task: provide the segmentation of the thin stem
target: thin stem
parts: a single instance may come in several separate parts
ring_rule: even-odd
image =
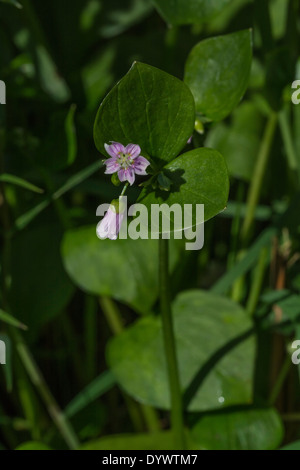
[[[124,186],[120,195],[121,198],[125,193],[128,187],[129,183],[127,182]]]
[[[249,190],[247,201],[247,211],[241,231],[241,236],[243,247],[247,245],[253,226],[255,215],[255,211],[259,201],[264,177],[271,150],[277,123],[277,114],[272,113],[267,123],[261,146],[259,152],[254,172]]]
[[[13,341],[21,361],[33,385],[39,394],[47,409],[53,421],[70,449],[74,450],[78,448],[80,444],[74,431],[70,423],[58,405],[49,388],[42,374],[23,339],[21,333],[13,327],[9,327],[8,330]],[[3,250],[4,254],[4,258],[8,260],[8,263],[4,265],[2,274],[5,279],[10,279],[10,273],[11,248],[9,237],[4,237],[4,245]],[[3,201],[2,213],[5,224],[4,225],[7,234],[10,230],[9,212],[5,196],[5,187],[4,184],[1,188]],[[6,295],[8,288],[5,281],[3,296],[4,306],[8,313],[10,311]],[[2,165],[2,150],[0,147],[0,168]]]
[[[84,332],[85,336],[86,358],[86,377],[87,381],[92,380],[96,376],[97,370],[97,360],[96,362],[97,354],[97,299],[94,297],[86,294],[85,299]]]
[[[272,32],[272,26],[271,22],[270,13],[269,1],[267,0],[261,1],[263,0],[254,0],[254,14],[255,20],[258,26],[262,41],[262,47],[265,55],[273,48],[274,42]]]
[[[180,450],[185,450],[186,448],[184,428],[183,411],[182,398],[176,349],[174,333],[170,294],[169,261],[169,249],[168,240],[160,238],[159,243],[159,256],[160,278],[160,300],[164,342],[165,352],[167,364],[171,402],[171,423],[174,434],[176,446]]]
[[[280,393],[289,371],[292,364],[291,358],[289,354],[288,353],[280,371],[275,384],[270,395],[269,401],[270,405],[274,405],[275,404]]]
[[[142,426],[139,412],[141,412],[148,429],[151,433],[160,430],[160,425],[158,416],[155,409],[151,407],[142,404],[138,404],[127,395],[123,393],[123,396],[131,418],[135,428],[139,431],[144,430],[140,428]],[[119,335],[124,329],[122,318],[119,310],[115,302],[110,298],[105,296],[99,297],[99,302],[102,310],[106,318],[108,324],[112,332],[115,336]]]
[[[123,326],[122,319],[120,315],[120,313],[116,305],[113,301],[113,300],[108,297],[104,296],[103,296],[99,298],[99,300],[100,306],[105,316],[110,329],[114,335],[119,335],[123,330]]]
[[[294,179],[293,183],[294,183],[297,188],[299,185],[299,170],[298,159],[292,136],[291,127],[289,120],[289,108],[285,108],[280,111],[279,116],[279,124],[283,141],[284,143],[286,153],[288,161],[288,164]]]
[[[255,267],[253,275],[253,279],[249,296],[246,308],[247,313],[251,316],[255,313],[256,306],[257,306],[264,279],[266,269],[267,265],[269,250],[266,246],[261,251],[257,266]]]
[[[41,373],[21,335],[16,329],[12,328],[10,330],[10,334],[14,341],[18,354],[23,365],[33,384],[43,401],[53,421],[63,437],[68,446],[72,450],[76,450],[79,446],[79,442],[75,433],[70,423],[62,411],[59,407]]]

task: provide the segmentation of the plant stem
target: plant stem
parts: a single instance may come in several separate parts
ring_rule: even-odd
[[[181,392],[178,366],[176,348],[171,307],[170,290],[169,265],[169,249],[168,240],[160,238],[159,243],[159,257],[160,279],[160,300],[164,342],[165,351],[169,380],[169,386],[171,402],[171,423],[174,434],[176,447],[177,450],[186,450],[183,414],[182,396]]]
[[[279,124],[284,144],[290,170],[294,180],[293,182],[296,188],[299,186],[299,174],[298,159],[292,136],[290,120],[289,119],[289,111],[290,111],[289,107],[284,107],[279,113]]]
[[[289,354],[288,353],[280,371],[276,382],[274,386],[270,395],[269,401],[270,405],[274,405],[279,395],[283,385],[285,381],[289,371],[292,364],[291,358]]]
[[[128,181],[124,186],[120,195],[121,198],[125,193],[129,185]]]
[[[270,8],[268,0],[260,1],[262,0],[254,0],[254,16],[261,36],[263,52],[266,54],[273,48],[274,42],[272,32],[272,27],[270,15]]]
[[[261,146],[259,152],[254,172],[249,190],[247,201],[247,211],[241,231],[242,246],[245,247],[249,240],[253,226],[255,215],[255,211],[260,198],[263,181],[272,146],[274,136],[277,124],[277,113],[272,113],[269,118],[266,127]]]
[[[100,306],[105,316],[110,329],[114,335],[119,335],[123,330],[122,317],[121,319],[120,313],[116,305],[113,301],[113,300],[108,297],[102,295],[99,299]]]
[[[257,306],[264,279],[266,269],[267,265],[269,250],[266,246],[261,251],[257,266],[255,268],[253,274],[253,279],[249,296],[246,308],[247,313],[251,316],[255,313],[256,306]]]
[[[43,401],[47,409],[49,414],[63,437],[68,446],[72,450],[76,450],[79,446],[79,442],[70,423],[56,402],[45,381],[29,350],[24,342],[20,333],[15,328],[10,328],[10,334],[15,344],[19,357],[33,384]]]
[[[159,418],[155,409],[151,407],[142,404],[138,404],[126,394],[124,392],[123,395],[130,416],[135,427],[138,431],[142,431],[142,424],[140,418],[140,411],[142,414],[147,427],[150,432],[157,432],[160,428]],[[102,310],[106,318],[108,324],[112,332],[115,336],[119,335],[124,329],[122,320],[119,309],[116,304],[111,298],[105,296],[99,297],[99,302]]]
[[[23,339],[22,334],[13,327],[9,327],[8,330],[17,351],[20,359],[33,385],[39,394],[47,409],[49,414],[57,428],[60,432],[66,443],[71,450],[77,449],[80,444],[70,422],[68,420],[58,405],[49,388],[42,374]],[[4,280],[3,299],[4,308],[9,313],[10,311],[7,298],[8,286],[6,280],[10,278],[10,266],[11,254],[10,237],[4,236],[3,258],[7,260],[7,263],[3,264],[3,269],[2,273]],[[10,232],[10,225],[8,205],[5,196],[5,186],[0,185],[3,201],[2,213],[5,231],[5,235]],[[2,160],[3,156],[0,146],[0,167],[2,167]]]

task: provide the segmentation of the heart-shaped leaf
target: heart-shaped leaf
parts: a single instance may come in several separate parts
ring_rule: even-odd
[[[252,382],[255,346],[254,339],[250,337],[252,324],[243,309],[231,300],[201,291],[188,291],[179,295],[173,305],[173,316],[181,382],[185,405],[191,411],[200,411],[232,405],[250,403],[252,396]],[[160,317],[149,316],[140,320],[109,343],[107,353],[108,361],[119,384],[132,396],[139,401],[159,408],[170,409],[168,377],[163,342],[163,335]]]
[[[164,19],[169,23],[178,25],[185,24],[202,23],[222,11],[230,2],[230,0],[153,0],[155,6]]]
[[[185,70],[185,81],[192,91],[196,104],[196,112],[208,119],[214,121],[219,121],[225,118],[234,108],[239,102],[246,90],[250,73],[252,58],[251,30],[246,30],[231,34],[207,39],[200,42],[193,48],[187,60]]]
[[[161,166],[177,157],[186,144],[193,131],[195,119],[195,106],[193,97],[188,87],[180,80],[154,67],[136,62],[127,74],[112,90],[104,100],[100,107],[96,118],[94,130],[94,137],[97,148],[101,153],[105,154],[104,144],[112,141],[116,141],[126,145],[130,143],[138,144],[141,148],[143,154],[151,159],[157,166]]]
[[[96,295],[107,295],[128,304],[142,313],[147,313],[156,301],[159,289],[158,278],[158,240],[133,240],[129,239],[121,240],[99,240],[96,235],[96,225],[72,230],[66,233],[62,245],[62,251],[64,266],[71,278],[81,289]],[[171,270],[177,264],[180,254],[179,244],[174,241],[172,245],[171,256]]]
[[[204,204],[204,221],[208,220],[216,215],[225,208],[228,200],[229,186],[229,182],[228,173],[225,161],[221,154],[214,150],[206,148],[200,148],[195,150],[185,153],[164,167],[164,173],[171,182],[170,191],[168,192],[158,189],[154,191],[150,186],[144,188],[138,200],[139,203],[145,204],[148,209],[149,217],[151,213],[150,209],[153,204],[160,204],[167,203],[169,207],[175,204],[180,204],[183,209],[185,204],[195,205],[198,204]],[[154,221],[151,221],[151,231],[162,231],[160,226],[154,226]],[[196,211],[193,210],[192,226],[197,225],[196,215]],[[172,220],[173,213],[170,218]]]

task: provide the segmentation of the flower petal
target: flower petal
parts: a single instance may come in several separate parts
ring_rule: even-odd
[[[121,144],[117,142],[111,142],[111,145],[105,144],[104,145],[106,151],[111,157],[116,158],[119,154],[120,153],[126,153],[125,147]]]
[[[112,157],[112,158],[106,160],[104,163],[106,165],[106,169],[105,174],[111,174],[117,172],[120,168],[120,166],[118,162],[116,157]]]
[[[141,156],[140,156],[134,160],[133,164],[133,168],[136,174],[141,175],[145,175],[147,174],[146,169],[150,164],[150,163],[145,157]]]
[[[124,169],[122,169],[118,171],[118,176],[120,181],[123,182],[127,179],[126,176],[126,170]]]
[[[134,144],[130,144],[125,148],[125,152],[131,156],[131,158],[135,159],[136,158],[140,155],[141,151],[141,149],[138,145]]]
[[[128,168],[127,171],[127,176],[126,178],[127,180],[130,184],[131,185],[134,183],[135,179],[135,172],[133,168]]]

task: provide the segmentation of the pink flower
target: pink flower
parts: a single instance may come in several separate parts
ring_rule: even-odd
[[[125,147],[121,144],[117,142],[111,142],[111,145],[105,144],[105,150],[111,157],[104,162],[106,169],[105,173],[108,174],[118,173],[119,180],[122,182],[127,181],[132,185],[135,180],[135,175],[147,175],[146,168],[151,164],[147,159],[140,155],[141,149],[138,145],[130,144]]]
[[[110,206],[101,222],[97,225],[97,235],[100,239],[104,239],[108,238],[112,240],[116,240],[122,224],[125,213],[124,209],[121,213],[117,207],[121,207],[120,206],[117,201],[113,201]]]

